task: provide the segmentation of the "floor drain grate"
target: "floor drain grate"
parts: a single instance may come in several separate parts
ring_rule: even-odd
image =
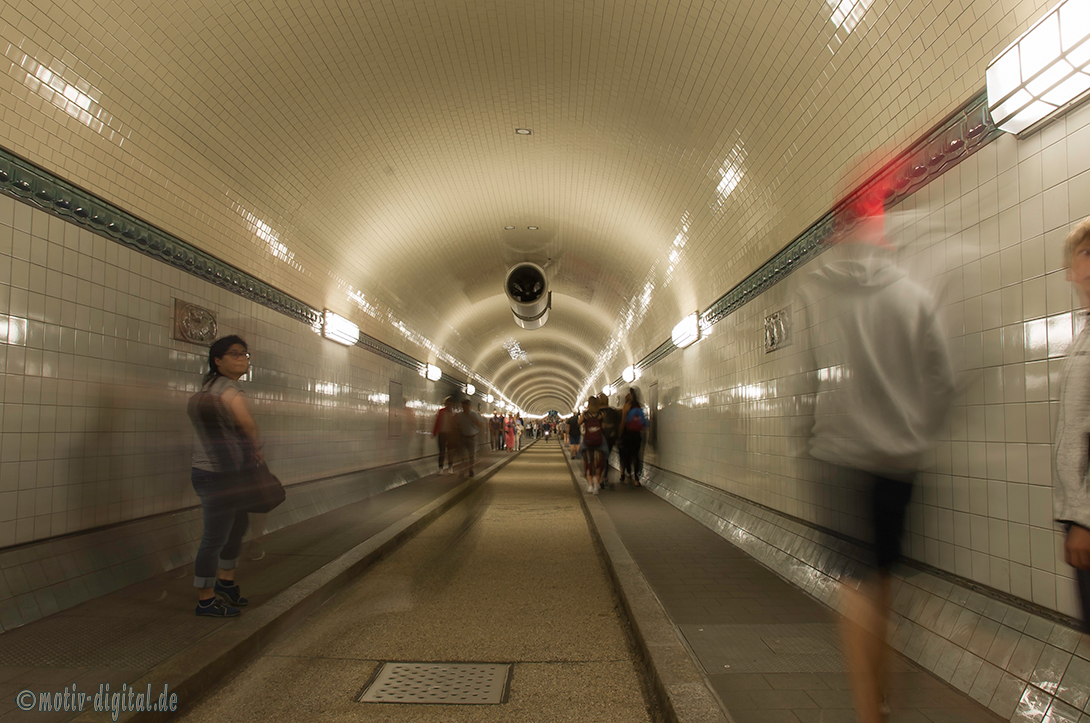
[[[512,664],[458,663],[384,663],[371,682],[357,698],[359,702],[477,705],[506,703]]]

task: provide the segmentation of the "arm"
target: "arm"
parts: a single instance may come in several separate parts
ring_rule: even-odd
[[[1066,537],[1064,549],[1064,559],[1069,565],[1082,570],[1090,571],[1090,530],[1077,524],[1072,524]]]

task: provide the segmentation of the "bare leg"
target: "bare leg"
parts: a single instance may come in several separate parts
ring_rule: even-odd
[[[884,719],[881,711],[884,697],[885,676],[888,654],[886,640],[890,592],[890,583],[888,575],[883,575],[865,582],[858,591],[844,585],[843,592],[847,605],[846,613],[842,621],[842,637],[856,709],[861,723],[882,723]]]

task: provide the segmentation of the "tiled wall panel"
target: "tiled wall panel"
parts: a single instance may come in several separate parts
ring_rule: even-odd
[[[1062,270],[1061,245],[1072,224],[1090,214],[1090,107],[1084,106],[1029,138],[1000,137],[891,211],[890,232],[902,244],[901,259],[913,276],[935,289],[961,386],[949,419],[917,485],[909,515],[907,548],[910,558],[1066,615],[1077,615],[1073,576],[1062,555],[1062,532],[1052,521],[1051,437],[1058,399],[1057,372],[1068,346],[1082,324],[1077,299]],[[659,384],[659,447],[650,454],[664,468],[801,519],[857,538],[868,535],[857,488],[806,454],[814,385],[804,315],[795,313],[795,344],[765,354],[763,318],[784,307],[799,308],[798,292],[811,266],[801,269],[710,329],[709,337],[686,350],[675,352],[643,373],[642,387]]]
[[[197,505],[189,478],[192,431],[184,410],[187,397],[197,390],[207,365],[207,348],[172,339],[174,297],[217,311],[221,335],[236,332],[249,342],[253,368],[246,389],[266,442],[269,464],[286,484],[409,460],[433,453],[427,438],[433,406],[448,390],[395,363],[360,348],[346,348],[323,339],[308,326],[11,198],[0,197],[0,315],[27,320],[26,344],[0,344],[0,425],[0,548]],[[401,382],[406,406],[397,414],[393,437],[387,403],[390,381]]]

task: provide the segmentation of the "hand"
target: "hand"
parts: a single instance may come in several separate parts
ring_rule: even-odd
[[[1067,535],[1064,548],[1064,558],[1069,565],[1082,570],[1090,571],[1090,530],[1076,525],[1072,525]]]

